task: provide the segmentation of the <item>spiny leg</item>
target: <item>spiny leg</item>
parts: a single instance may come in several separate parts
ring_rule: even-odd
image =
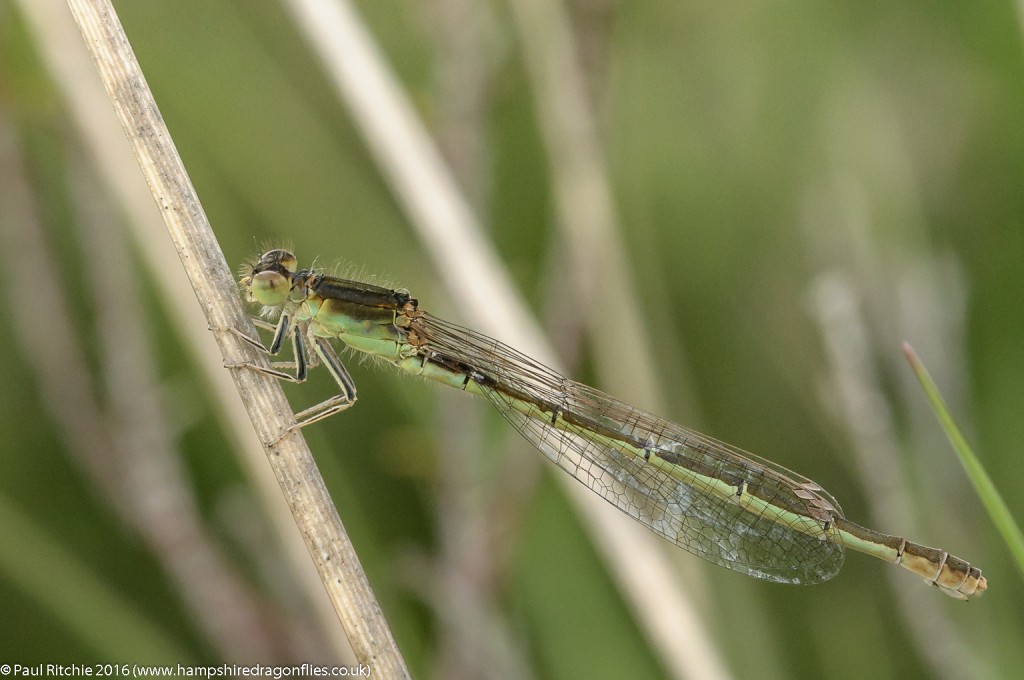
[[[251,321],[256,327],[261,328],[265,330],[276,331],[277,324],[273,324],[259,317],[250,317]]]
[[[300,412],[295,415],[297,422],[285,434],[293,430],[304,427],[346,410],[356,402],[356,388],[352,378],[329,342],[325,338],[312,337],[315,355],[325,366],[340,388],[341,393],[333,397]]]
[[[250,362],[242,362],[224,365],[229,368],[247,368],[281,380],[302,384],[306,379],[309,366],[317,364],[316,360],[310,362],[302,337],[302,330],[300,326],[291,324],[291,317],[287,314],[282,314],[276,327],[259,319],[252,319],[255,325],[274,330],[274,337],[270,347],[264,346],[260,340],[252,338],[236,328],[225,329],[263,353],[273,356],[279,354],[285,335],[291,335],[293,350],[293,362],[275,362],[269,367],[257,365]],[[288,368],[296,370],[294,376],[285,372],[280,368]]]
[[[251,317],[252,322],[256,327],[274,331],[273,339],[270,348],[266,347],[259,338],[253,338],[235,327],[221,328],[211,328],[211,330],[219,330],[229,332],[264,354],[277,355],[280,351],[284,339],[291,327],[291,316],[283,312],[277,324],[271,324],[259,318]]]
[[[291,335],[295,360],[291,362],[274,362],[271,367],[260,366],[249,362],[225,365],[229,368],[247,368],[281,380],[298,383],[305,382],[309,367],[313,367],[322,361],[340,388],[342,393],[295,414],[296,423],[288,428],[275,440],[274,445],[293,431],[324,419],[345,410],[356,402],[356,388],[353,380],[336,353],[326,339],[309,335],[313,345],[314,353],[310,355],[303,336],[303,328],[298,325],[290,325],[290,316],[283,314],[276,327],[260,319],[253,318],[254,324],[262,328],[274,331],[274,340],[269,348],[234,327],[225,329],[265,354],[275,355],[279,352],[285,335]],[[295,368],[295,375],[283,372],[277,368]]]
[[[325,419],[351,407],[356,402],[356,388],[353,380],[334,350],[326,339],[309,335],[313,344],[314,354],[310,357],[309,365],[314,365],[322,361],[340,388],[341,393],[322,402],[295,414],[296,423],[283,431],[273,444],[277,443],[294,431]],[[293,333],[296,356],[305,358],[309,356],[301,331],[298,327]],[[305,362],[299,367],[305,380]],[[284,373],[285,379],[296,381],[293,377]],[[257,368],[257,370],[274,375],[265,369]]]

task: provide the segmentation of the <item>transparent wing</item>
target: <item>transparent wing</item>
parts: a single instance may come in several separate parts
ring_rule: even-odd
[[[838,572],[844,560],[843,546],[830,540],[829,527],[843,513],[834,499],[813,482],[772,463],[630,406],[594,389],[568,379],[507,346],[481,334],[424,314],[416,324],[429,349],[459,360],[468,370],[477,386],[511,425],[563,470],[627,514],[689,552],[721,566],[769,581],[810,584],[828,580]]]

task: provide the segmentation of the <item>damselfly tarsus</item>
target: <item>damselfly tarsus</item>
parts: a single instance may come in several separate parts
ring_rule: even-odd
[[[249,300],[262,304],[266,313],[279,315],[276,325],[257,322],[275,332],[269,348],[238,330],[233,331],[263,352],[276,356],[286,339],[291,340],[294,360],[265,366],[242,362],[231,367],[253,369],[287,381],[303,382],[310,367],[323,363],[340,387],[340,394],[296,415],[299,428],[349,408],[356,400],[355,384],[328,340],[336,339],[352,350],[374,356],[404,371],[486,397],[508,422],[557,465],[614,506],[683,549],[716,564],[758,578],[784,583],[816,584],[832,578],[841,567],[847,547],[904,567],[951,596],[965,600],[984,591],[988,585],[980,570],[946,552],[866,529],[846,519],[834,498],[814,482],[773,463],[660,418],[565,377],[494,339],[429,315],[408,292],[334,277],[312,269],[300,270],[293,253],[276,248],[244,266],[240,281]]]

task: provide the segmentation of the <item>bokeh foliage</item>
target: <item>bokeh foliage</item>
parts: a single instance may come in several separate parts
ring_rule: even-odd
[[[943,547],[983,567],[992,593],[967,605],[942,599],[939,610],[980,662],[979,676],[1010,677],[1024,665],[1024,587],[936,426],[920,416],[925,398],[907,388],[899,341],[910,340],[929,363],[962,424],[1016,517],[1021,515],[1024,378],[1024,81],[1020,26],[1011,4],[631,3],[606,1],[572,3],[630,263],[640,289],[664,386],[685,385],[688,396],[643,406],[800,471],[831,490],[854,520],[872,517],[837,400],[813,301],[823,276],[841,276],[859,293],[868,353],[889,408],[911,497],[924,533],[907,538]],[[282,7],[239,0],[184,0],[172,3],[117,2],[117,9],[229,261],[242,262],[264,241],[289,243],[302,258],[346,264],[415,291],[426,309],[460,320],[356,129]],[[15,332],[0,323],[0,340],[7,349],[0,419],[0,662],[164,660],[170,652],[218,663],[216,649],[199,634],[157,559],[123,525],[66,452]],[[441,421],[444,410],[469,411],[483,423],[472,439],[485,468],[505,443],[501,421],[437,388],[352,361],[361,397],[357,408],[306,433],[403,651],[418,678],[435,673],[448,610],[433,589],[441,577],[438,460],[454,440]],[[683,554],[676,560],[698,593],[708,625],[736,677],[913,677],[931,673],[897,612],[885,565],[852,554],[836,581],[818,588],[775,587],[701,565]],[[542,476],[510,539],[508,562],[490,592],[512,638],[537,678],[657,677],[663,671],[558,487]],[[523,292],[543,317],[560,248],[548,171],[517,36],[503,3],[488,3],[487,67],[478,207],[500,254]],[[42,65],[16,3],[0,1],[0,112],[15,128],[53,261],[39,276],[60,280],[91,372],[102,369],[69,176],[85,154],[65,105]],[[248,581],[272,603],[281,596],[236,521],[256,501],[214,416],[216,406],[181,346],[191,330],[174,327],[138,257],[129,266],[149,307],[141,323],[154,344],[168,414],[208,525]],[[436,16],[444,2],[372,1],[359,8],[428,125],[441,126],[445,107],[437,77],[444,55]],[[329,395],[329,382],[320,376],[290,393],[296,406]],[[43,598],[32,584],[38,575],[73,586],[58,600]],[[597,374],[584,342],[574,374],[587,380]],[[151,643],[124,647],[126,625]],[[908,576],[896,581],[903,589],[923,588]],[[92,619],[97,630],[85,637],[80,621]]]

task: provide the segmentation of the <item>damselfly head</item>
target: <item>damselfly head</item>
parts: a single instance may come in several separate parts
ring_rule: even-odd
[[[289,251],[281,249],[275,249],[266,252],[241,275],[240,282],[247,292],[249,299],[269,307],[275,307],[287,301],[292,287],[291,275],[297,269],[297,260],[294,254]]]

